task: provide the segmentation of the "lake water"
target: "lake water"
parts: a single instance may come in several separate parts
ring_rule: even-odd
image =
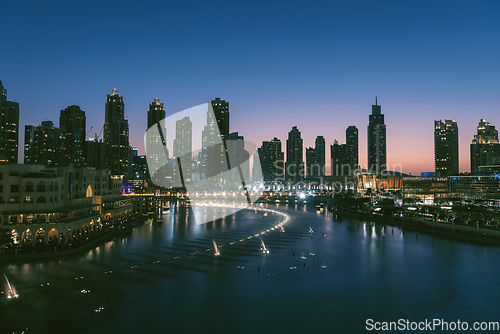
[[[135,333],[170,332],[241,332],[245,333],[310,332],[360,333],[365,330],[366,320],[383,321],[442,319],[449,322],[463,321],[474,322],[500,321],[500,285],[499,248],[472,244],[414,232],[404,231],[400,228],[351,219],[336,219],[322,210],[316,212],[315,207],[274,205],[262,206],[280,211],[289,216],[283,230],[277,226],[284,218],[279,213],[245,210],[209,224],[197,225],[192,217],[212,208],[194,212],[177,203],[169,213],[162,215],[162,224],[151,220],[138,226],[128,235],[108,242],[82,255],[61,259],[35,261],[27,263],[0,263],[0,268],[19,292],[20,298],[12,301],[0,300],[0,327],[8,333],[29,326],[31,332]],[[214,256],[213,239],[220,247],[220,256]],[[263,241],[270,254],[261,251]],[[82,290],[92,291],[86,295]]]

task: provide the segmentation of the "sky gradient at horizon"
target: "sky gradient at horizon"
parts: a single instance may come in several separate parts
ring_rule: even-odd
[[[89,136],[99,132],[103,124],[105,98],[115,86],[124,98],[126,115],[130,123],[130,142],[142,152],[148,105],[157,97],[164,103],[168,115],[219,97],[230,102],[231,129],[258,145],[277,136],[286,150],[287,132],[296,125],[302,133],[305,147],[314,146],[315,136],[325,136],[327,151],[334,140],[345,143],[345,129],[352,124],[359,128],[359,163],[366,164],[366,127],[376,95],[386,119],[388,165],[401,164],[404,172],[419,174],[423,171],[433,171],[433,123],[439,119],[455,119],[459,125],[460,172],[470,172],[469,147],[480,118],[485,118],[493,125],[500,127],[500,66],[499,62],[500,2],[429,1],[413,2],[392,1],[322,2],[156,2],[50,2],[20,1],[2,4],[4,15],[1,22],[0,80],[8,91],[8,99],[20,102],[20,153],[22,149],[25,124],[39,125],[44,118],[59,123],[59,111],[74,103],[86,111]]]

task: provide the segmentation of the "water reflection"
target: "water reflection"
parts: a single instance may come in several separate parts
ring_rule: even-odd
[[[219,331],[237,330],[251,332],[274,328],[276,318],[283,319],[279,331],[322,332],[331,331],[333,322],[338,332],[361,332],[366,318],[375,318],[389,321],[398,317],[418,320],[443,311],[452,306],[459,286],[463,305],[479,309],[486,318],[499,304],[490,302],[487,309],[471,298],[477,293],[481,296],[498,296],[493,284],[500,271],[494,264],[500,253],[498,249],[465,244],[435,237],[408,232],[403,240],[401,229],[376,223],[343,220],[334,223],[329,215],[317,215],[315,206],[299,206],[297,211],[286,211],[293,218],[284,230],[277,214],[246,210],[207,224],[196,225],[196,216],[210,214],[219,208],[193,208],[180,203],[161,203],[170,206],[170,211],[157,210],[150,220],[138,226],[131,234],[107,242],[84,255],[26,263],[2,264],[1,271],[6,273],[14,286],[47,288],[47,284],[67,279],[73,290],[61,288],[59,297],[75,293],[91,300],[100,296],[115,301],[122,286],[130,287],[132,301],[117,315],[87,333],[124,332],[164,332],[166,324],[182,331],[183,324],[189,323],[192,332],[203,331],[207,323],[217,320]],[[285,265],[290,271],[308,273],[302,261],[328,267],[321,261],[332,256],[341,263],[339,269],[330,274],[268,282],[259,270],[259,279],[235,277],[218,279],[230,271],[252,270],[251,261],[260,261],[256,268]],[[229,318],[213,308],[214,299],[221,305],[231,305],[235,310]],[[468,270],[461,270],[458,276],[453,267],[466,260]],[[490,285],[477,284],[469,287],[461,283],[484,280]],[[162,318],[162,322],[131,321],[130,319],[147,319]],[[95,304],[92,309],[103,307],[100,313],[105,314],[110,309],[105,305]],[[289,205],[270,205],[262,207],[283,209]],[[166,262],[166,258],[175,258],[179,266]],[[220,247],[220,256],[214,257],[215,247]],[[80,292],[85,289],[93,292],[86,294]],[[256,324],[249,324],[248,319],[254,319]],[[193,316],[200,320],[194,324]]]

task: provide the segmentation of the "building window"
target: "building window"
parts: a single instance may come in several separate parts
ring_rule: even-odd
[[[19,192],[19,185],[11,185],[11,192]]]
[[[28,182],[25,187],[25,191],[28,192],[32,192],[34,191],[34,187],[32,182]]]
[[[46,190],[46,186],[44,182],[42,181],[43,182],[39,182],[37,188],[37,192],[45,192]]]

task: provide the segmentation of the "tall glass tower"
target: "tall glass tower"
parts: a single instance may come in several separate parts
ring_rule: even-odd
[[[293,183],[298,183],[304,181],[304,173],[303,150],[303,142],[300,131],[298,129],[295,125],[288,134],[288,138],[286,143],[287,147],[286,166],[286,182]]]
[[[473,174],[477,174],[480,166],[485,166],[500,165],[500,146],[497,129],[484,119],[481,119],[477,128],[477,133],[474,137],[470,146],[471,172]]]
[[[369,117],[368,134],[368,169],[373,172],[379,172],[387,169],[386,144],[386,126],[384,122],[384,116],[381,112],[381,106],[377,104],[377,97],[376,100],[376,104],[372,106],[372,113]]]
[[[440,174],[441,176],[458,175],[459,171],[459,158],[458,135],[458,128],[457,123],[453,120],[447,120],[443,121],[435,121],[434,134],[434,150],[435,172]]]
[[[119,95],[117,90],[115,87],[110,95],[107,95],[107,101],[105,105],[104,143],[104,150],[105,164],[106,168],[110,170],[113,175],[123,175],[127,174],[128,167],[131,151],[129,143],[129,126],[128,122],[124,117],[124,106],[123,97]]]
[[[81,110],[79,106],[72,105],[60,111],[60,116],[59,127],[65,129],[66,133],[66,151],[68,155],[67,159],[68,163],[72,163],[76,167],[81,167],[85,166],[86,148],[85,135],[86,137],[86,120],[85,111]]]
[[[19,127],[19,105],[17,102],[7,101],[7,91],[3,86],[0,80],[0,162],[17,163],[18,159],[18,149]]]

